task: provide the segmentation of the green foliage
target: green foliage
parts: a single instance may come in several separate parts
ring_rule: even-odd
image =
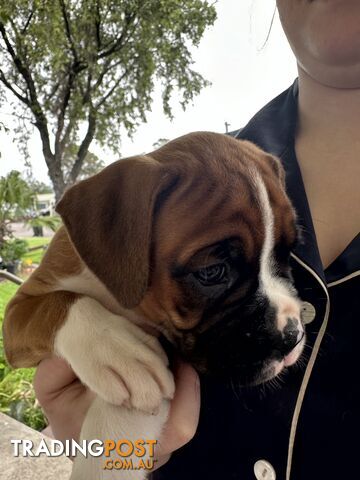
[[[13,239],[8,241],[4,242],[0,248],[0,255],[5,263],[12,263],[20,259],[26,254],[28,249],[26,241],[19,239]]]
[[[46,421],[37,401],[32,384],[34,373],[34,369],[20,369],[16,370],[11,370],[0,383],[0,411],[9,415],[19,421],[37,430],[42,430],[46,425]]]
[[[6,306],[11,297],[14,295],[18,287],[18,286],[10,282],[6,281],[0,283],[0,393],[1,391],[1,382],[10,371],[11,370],[6,363],[5,358],[3,346],[2,334],[1,330],[3,318]],[[0,401],[0,409],[2,406],[1,399]]]
[[[18,288],[18,285],[8,281],[5,281],[0,283],[0,323],[2,320],[3,315],[6,306],[11,297],[13,296]]]
[[[11,171],[6,177],[0,177],[0,248],[6,236],[11,236],[11,229],[10,224],[16,220],[26,215],[26,211],[33,206],[34,200],[34,193],[25,180],[21,178],[21,173],[17,171]]]
[[[0,177],[0,198],[2,203],[8,206],[17,208],[22,209],[26,208],[32,204],[33,194],[32,190],[28,186],[25,180],[21,177],[21,173],[19,171],[13,170],[4,177]]]
[[[60,226],[61,222],[60,218],[56,216],[46,217],[33,217],[33,213],[36,195],[41,190],[48,190],[48,186],[29,177],[26,181],[23,177],[21,173],[17,171],[11,171],[6,177],[0,177],[0,255],[5,262],[13,262],[23,256],[26,250],[26,244],[22,244],[22,240],[12,240],[11,222],[22,221],[28,224],[32,227],[37,226],[48,227],[54,231]]]
[[[27,244],[28,249],[26,254],[22,258],[23,262],[28,263],[39,264],[46,250],[46,246],[50,243],[51,239],[50,237],[32,237],[25,240]],[[36,248],[37,247],[43,247],[45,248]],[[31,250],[35,248],[37,249]]]
[[[34,227],[39,227],[48,228],[52,230],[54,232],[58,229],[61,224],[61,218],[58,216],[40,216],[38,217],[32,218],[28,220],[27,220],[26,224],[33,228]]]
[[[34,373],[34,369],[19,369],[13,370],[6,363],[3,345],[2,332],[2,325],[5,309],[8,302],[16,292],[18,286],[8,281],[0,282],[0,411],[7,414],[33,428],[41,431],[47,423],[35,397],[32,384]],[[35,247],[41,245],[46,244],[51,240],[48,238],[32,238],[26,240],[28,247]],[[45,251],[42,250],[34,252],[28,252],[22,259],[31,258],[35,263],[35,259],[39,261]]]
[[[93,153],[89,151],[86,155],[80,172],[78,176],[77,180],[82,180],[90,177],[100,172],[106,166],[103,160]],[[71,175],[72,166],[73,166],[79,147],[78,145],[71,144],[65,148],[63,160],[63,167],[65,180],[69,179]]]
[[[51,186],[32,177],[28,177],[27,179],[29,187],[33,192],[35,194],[44,194],[53,193],[53,190]]]
[[[24,262],[28,262],[30,264],[39,264],[44,254],[45,249],[37,249],[37,250],[29,252],[28,253],[24,255],[23,260]],[[43,237],[37,237],[40,238],[45,238]]]
[[[169,139],[161,137],[157,141],[153,143],[153,148],[156,149],[160,148],[161,147],[170,141],[169,140]]]
[[[24,239],[26,242],[29,249],[31,249],[35,247],[46,245],[50,243],[51,239],[50,237],[32,237]]]
[[[4,208],[7,207],[12,209],[14,215],[21,213],[25,209],[30,207],[33,203],[34,193],[25,180],[21,176],[21,172],[13,170],[6,177],[0,177],[0,201]]]
[[[68,183],[75,181],[79,174],[86,154],[93,139],[118,153],[120,144],[120,134],[122,126],[131,134],[140,123],[146,121],[146,114],[150,111],[155,80],[162,84],[163,111],[171,117],[170,99],[174,91],[178,92],[183,109],[207,84],[206,80],[192,68],[193,61],[189,47],[198,45],[207,27],[213,24],[216,18],[215,6],[204,0],[22,0],[8,0],[0,3],[0,85],[20,101],[24,111],[15,113],[22,118],[27,115],[40,133],[45,160],[58,198]],[[68,180],[64,178],[63,161],[65,148],[70,145],[79,145]],[[18,134],[25,144],[29,135],[21,122]],[[54,131],[54,144],[50,139]]]

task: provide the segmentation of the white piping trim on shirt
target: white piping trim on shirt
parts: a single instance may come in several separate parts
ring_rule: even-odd
[[[327,287],[332,287],[342,283],[351,279],[359,275],[360,275],[360,270],[358,270],[342,278],[335,281],[331,282],[327,284]]]
[[[325,292],[327,300],[326,308],[324,318],[318,334],[314,344],[312,352],[306,368],[297,399],[292,420],[289,438],[287,463],[286,474],[286,480],[290,480],[294,445],[297,427],[302,405],[308,384],[317,356],[327,327],[330,310],[330,298],[326,286],[319,276],[313,270],[294,254],[291,252],[291,256],[301,265],[314,276],[323,288]]]

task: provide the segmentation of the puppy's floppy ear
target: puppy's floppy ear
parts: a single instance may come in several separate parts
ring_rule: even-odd
[[[85,263],[106,286],[124,307],[131,308],[139,304],[148,286],[150,245],[155,204],[160,193],[169,188],[176,180],[176,175],[172,173],[168,167],[147,156],[142,156],[121,160],[112,164],[96,175],[75,185],[66,191],[56,208],[63,220],[74,246]]]
[[[245,147],[250,154],[254,161],[263,166],[266,165],[267,172],[269,166],[271,169],[271,173],[275,174],[282,188],[285,190],[285,171],[280,159],[276,156],[270,153],[266,152],[261,148],[255,144],[246,140],[240,140],[243,147]]]
[[[273,155],[269,154],[267,156],[267,160],[268,160],[276,176],[277,176],[282,187],[285,191],[285,171],[283,167],[279,158]]]

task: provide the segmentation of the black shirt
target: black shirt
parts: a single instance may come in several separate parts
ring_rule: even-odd
[[[285,169],[288,194],[296,209],[303,239],[294,252],[291,260],[295,284],[304,303],[307,337],[307,342],[301,363],[288,369],[284,376],[271,384],[250,388],[241,388],[201,379],[202,401],[199,426],[194,439],[175,453],[167,464],[152,475],[155,480],[252,480],[259,478],[266,480],[278,480],[332,480],[360,478],[358,460],[360,441],[360,401],[358,363],[360,358],[356,354],[355,344],[360,338],[360,233],[324,272],[322,267],[310,212],[302,179],[294,148],[294,139],[297,117],[297,98],[298,88],[296,80],[293,85],[258,112],[247,126],[233,134],[236,138],[250,140],[281,159]],[[260,460],[266,461],[256,465],[264,469],[255,477],[254,464]]]

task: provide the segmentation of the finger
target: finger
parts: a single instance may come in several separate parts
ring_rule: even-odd
[[[58,357],[51,357],[41,361],[37,368],[33,381],[36,394],[40,402],[47,401],[60,393],[77,379],[76,375],[66,361]]]
[[[44,360],[40,363],[37,369],[34,380],[34,386],[37,397],[51,426],[54,437],[62,441],[73,438],[78,439],[84,419],[94,397],[94,394],[82,384],[68,364],[63,360],[57,357],[53,357]]]
[[[200,384],[198,375],[194,369],[187,363],[180,362],[174,372],[176,385],[176,389],[174,398],[171,403],[169,417],[160,440],[158,453],[159,457],[166,456],[189,442],[195,435],[198,423],[200,411]]]

